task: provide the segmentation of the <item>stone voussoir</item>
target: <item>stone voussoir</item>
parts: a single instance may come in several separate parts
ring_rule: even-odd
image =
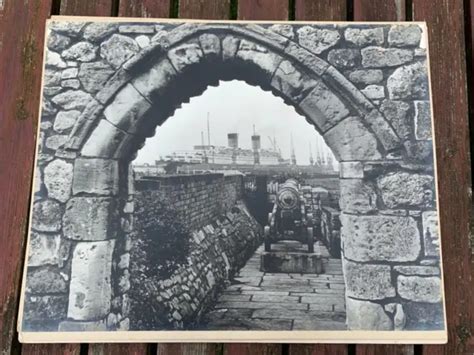
[[[80,193],[88,193],[98,195],[113,195],[117,194],[118,190],[119,171],[118,170],[118,161],[110,159],[88,158],[77,158],[74,167],[74,175],[72,188],[74,196]]]

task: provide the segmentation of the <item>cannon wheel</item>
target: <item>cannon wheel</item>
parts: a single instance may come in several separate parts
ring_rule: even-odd
[[[270,232],[270,228],[269,226],[265,226],[264,229],[264,247],[266,252],[270,252],[271,250]]]
[[[308,249],[309,253],[314,253],[314,242],[313,231],[313,227],[307,227],[307,237]]]

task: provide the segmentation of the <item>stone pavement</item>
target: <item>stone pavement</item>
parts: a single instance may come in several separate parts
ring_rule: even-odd
[[[203,324],[206,329],[216,330],[346,330],[345,317],[344,282],[342,272],[341,259],[330,259],[326,248],[318,242],[315,245],[315,251],[319,251],[328,258],[325,264],[326,273],[320,275],[312,274],[280,273],[265,273],[260,271],[260,256],[263,251],[263,245],[259,247],[255,253],[235,277],[231,284],[220,296],[214,308],[205,316]],[[290,245],[299,242],[281,242],[272,246],[272,250],[285,250]]]

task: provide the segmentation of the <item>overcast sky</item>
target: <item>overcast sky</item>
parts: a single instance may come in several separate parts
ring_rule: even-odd
[[[152,163],[157,159],[178,150],[192,150],[194,145],[201,145],[201,130],[205,135],[205,141],[207,145],[207,135],[206,118],[209,111],[210,122],[211,144],[223,146],[227,146],[227,133],[239,133],[239,147],[251,149],[251,136],[253,132],[253,124],[255,124],[256,133],[261,135],[261,142],[262,148],[271,149],[271,144],[268,137],[275,137],[284,159],[289,159],[291,149],[290,138],[292,134],[298,164],[309,165],[309,147],[310,141],[314,157],[318,143],[321,150],[329,151],[318,132],[302,116],[298,115],[292,107],[284,103],[282,99],[257,87],[251,86],[242,81],[221,82],[218,87],[209,87],[201,96],[193,98],[179,109],[162,126],[157,128],[156,135],[146,141],[145,146],[139,151],[135,164]]]

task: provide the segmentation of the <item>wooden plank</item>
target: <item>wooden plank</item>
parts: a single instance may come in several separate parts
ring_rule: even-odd
[[[314,345],[306,344],[290,344],[289,349],[289,355],[318,355],[322,354],[329,355],[348,355],[348,346],[344,344],[312,344]]]
[[[30,344],[26,345],[23,345],[22,354],[35,355],[80,355],[80,347],[75,344],[57,344],[53,346],[49,344]]]
[[[230,0],[205,0],[207,1],[199,0],[200,1],[192,0],[180,0],[179,5],[179,18],[200,19],[228,19],[230,14]]]
[[[295,0],[295,19],[302,21],[343,21],[347,20],[347,0],[320,0],[316,1],[300,0]]]
[[[472,319],[474,315],[472,297],[474,291],[473,274],[469,244],[469,218],[471,179],[470,169],[468,113],[465,50],[464,5],[462,0],[413,0],[413,20],[427,21],[428,26],[432,90],[437,153],[440,214],[446,304],[448,321],[449,343],[445,346],[423,346],[424,354],[464,354],[467,346],[473,342],[472,333]]]
[[[224,344],[224,355],[251,355],[255,354],[270,355],[282,355],[282,348],[281,344],[259,344],[237,343],[231,344]]]
[[[219,344],[199,343],[188,343],[184,344],[174,343],[173,344],[169,343],[170,344],[159,344],[157,350],[157,355],[212,355],[222,353],[222,351],[217,351],[223,347]]]
[[[403,0],[386,1],[382,2],[374,0],[354,0],[354,21],[405,21],[405,1]],[[356,346],[356,353],[365,355],[374,354],[414,354],[414,345],[376,345],[364,344]]]
[[[82,1],[74,0],[61,0],[60,11],[60,15],[90,16],[112,16],[113,6],[114,0],[80,0]]]
[[[243,20],[287,20],[289,15],[289,2],[280,0],[260,0],[256,1],[252,0],[240,0],[238,3],[238,19]]]
[[[141,1],[133,0],[120,0],[118,16],[133,17],[146,17],[161,18],[165,18],[169,17],[170,13],[170,0],[139,0]]]
[[[41,78],[45,19],[50,16],[51,0],[37,1],[25,1],[5,0],[0,2],[0,194],[2,201],[0,205],[0,335],[0,353],[10,353],[13,344],[18,348],[16,329],[17,310],[20,287],[20,278],[23,266],[30,192],[38,116],[40,84]]]
[[[404,21],[406,18],[406,5],[405,0],[392,0],[388,1],[370,0],[354,0],[354,21]]]
[[[138,355],[144,355],[148,353],[148,344],[90,344],[88,351],[88,355],[113,355],[117,354]]]

